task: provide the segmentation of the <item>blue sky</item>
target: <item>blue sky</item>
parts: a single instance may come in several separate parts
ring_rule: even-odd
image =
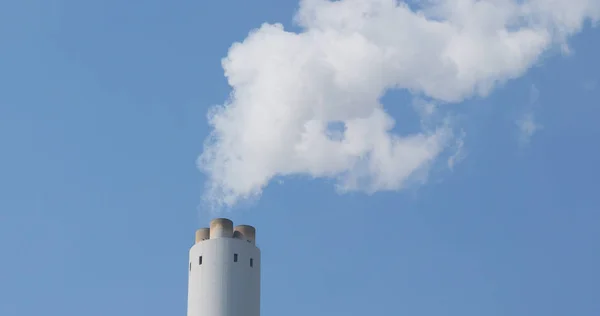
[[[201,203],[206,176],[197,169],[196,161],[211,130],[205,117],[210,106],[223,103],[230,91],[220,63],[233,42],[243,40],[250,30],[266,22],[279,22],[296,31],[291,21],[298,4],[294,1],[234,1],[216,2],[148,0],[142,5],[123,1],[25,0],[0,2],[0,245],[0,315],[129,315],[186,315],[188,251],[196,228],[206,225],[212,216]],[[430,173],[426,184],[398,191],[337,193],[332,181],[304,176],[285,178],[283,183],[272,182],[255,202],[218,215],[256,226],[263,257],[262,315],[599,315],[600,249],[600,197],[597,193],[600,125],[595,124],[600,113],[600,29],[587,27],[569,40],[572,53],[566,57],[555,51],[521,77],[498,86],[488,97],[474,97],[454,106],[461,119],[467,156],[453,168]],[[394,91],[383,99],[400,132],[419,124],[405,94]],[[541,128],[524,144],[516,122],[526,113],[532,112]]]

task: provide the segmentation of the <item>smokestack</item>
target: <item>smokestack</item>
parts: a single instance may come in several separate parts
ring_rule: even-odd
[[[213,219],[210,223],[210,237],[211,239],[224,237],[229,238],[233,238],[233,223],[231,220],[224,218]]]
[[[234,232],[233,236],[234,238],[243,239],[250,243],[255,244],[256,231],[254,227],[253,226],[245,225],[239,225],[234,228]]]
[[[260,264],[261,260],[260,249],[255,246],[256,230],[253,226],[245,225],[239,225],[234,228],[231,220],[224,218],[217,218],[210,221],[210,228],[202,228],[197,230],[195,236],[195,243],[189,251],[188,316],[260,316]]]
[[[199,242],[210,238],[210,228],[201,228],[196,231],[195,238],[195,242],[197,243]]]

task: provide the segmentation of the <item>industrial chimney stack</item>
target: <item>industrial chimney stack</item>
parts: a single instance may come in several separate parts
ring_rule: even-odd
[[[234,228],[232,220],[221,218],[210,221],[210,228],[202,228],[196,231],[195,242],[189,252],[188,316],[260,316],[260,251],[255,244],[256,231],[254,227],[246,225],[239,225]]]

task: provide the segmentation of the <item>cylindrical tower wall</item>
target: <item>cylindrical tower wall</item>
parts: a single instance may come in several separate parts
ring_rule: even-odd
[[[189,251],[189,277],[188,300],[188,316],[260,316],[260,273],[261,263],[260,250],[253,243],[243,239],[233,238],[233,229],[229,238],[219,238],[213,237],[213,222],[211,223],[210,239],[198,241]]]

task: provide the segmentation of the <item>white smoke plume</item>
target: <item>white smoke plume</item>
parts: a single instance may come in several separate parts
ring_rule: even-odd
[[[496,84],[521,76],[547,51],[554,47],[565,48],[568,37],[581,30],[587,22],[596,23],[600,17],[600,0],[433,0],[420,2],[417,9],[396,0],[301,0],[295,20],[302,29],[299,33],[286,31],[281,24],[264,24],[251,32],[243,42],[233,44],[222,64],[232,90],[230,98],[224,105],[213,108],[209,114],[209,122],[213,130],[198,161],[199,167],[208,176],[205,199],[215,207],[230,207],[243,200],[256,198],[275,176],[304,175],[336,179],[339,191],[359,190],[370,192],[401,189],[413,180],[423,179],[432,163],[449,148],[463,143],[455,135],[451,120],[442,120],[435,126],[423,125],[422,132],[401,136],[393,131],[395,121],[385,110],[379,99],[390,89],[405,89],[418,98],[431,100],[430,104],[455,103],[475,95],[486,96]],[[332,124],[343,128],[331,129]]]

